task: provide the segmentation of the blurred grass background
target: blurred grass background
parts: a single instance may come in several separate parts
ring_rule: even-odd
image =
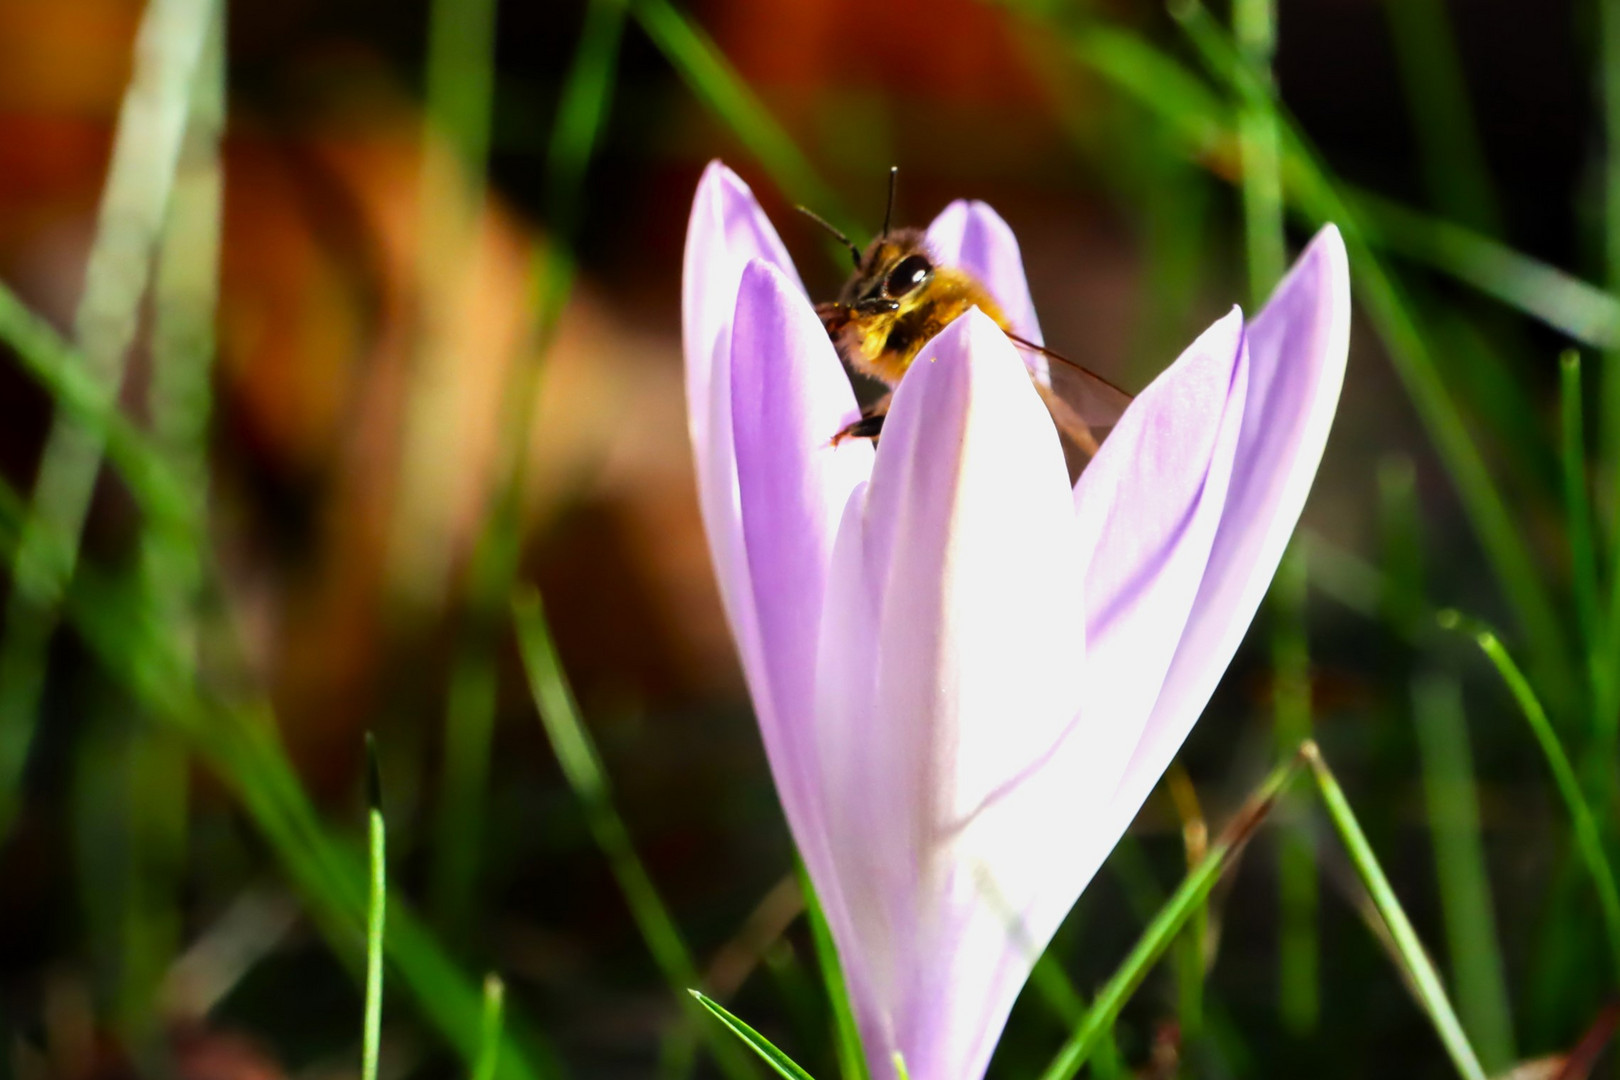
[[[1064,929],[1014,1016],[991,1075],[1035,1075],[1200,850],[1272,763],[1310,735],[1323,744],[1488,1073],[1573,1048],[1620,989],[1620,902],[1614,898],[1620,686],[1620,3],[1413,0],[1154,2],[772,0],[376,3],[372,0],[0,0],[0,553],[7,568],[0,682],[0,1063],[19,1079],[345,1077],[359,1069],[365,902],[363,733],[380,747],[391,881],[382,1076],[763,1076],[676,988],[701,985],[821,1077],[848,1076],[785,834],[708,567],[686,445],[678,343],[680,246],[697,173],[719,155],[751,181],[818,297],[834,293],[844,266],[790,207],[801,201],[864,237],[879,221],[888,165],[900,165],[900,217],[922,224],[955,196],[989,199],[1018,232],[1043,328],[1056,349],[1139,388],[1233,301],[1253,308],[1320,220],[1346,230],[1358,309],[1343,403],[1301,532],[1261,617],[1181,759]],[[1316,803],[1288,798],[1124,1012],[1097,1076],[1450,1075],[1453,1067],[1376,931],[1383,927]],[[1444,607],[1491,623],[1530,681],[1516,687],[1465,637],[1437,626]],[[505,1042],[490,1056],[484,973],[505,980]]]

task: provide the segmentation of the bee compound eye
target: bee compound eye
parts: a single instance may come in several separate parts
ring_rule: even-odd
[[[901,260],[890,273],[885,282],[885,291],[889,297],[898,297],[906,295],[923,284],[933,272],[933,266],[927,257],[919,254],[913,254]]]

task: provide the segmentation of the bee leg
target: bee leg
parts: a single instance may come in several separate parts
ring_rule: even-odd
[[[881,433],[885,416],[881,414],[872,416],[864,416],[850,424],[833,436],[830,444],[835,446],[847,439],[856,438],[870,438],[876,441]]]
[[[886,414],[892,394],[887,394],[865,410],[860,418],[848,425],[832,437],[831,445],[835,446],[849,438],[869,438],[876,442],[881,433]]]
[[[835,337],[850,321],[850,308],[844,304],[833,302],[825,302],[816,305],[815,310],[823,325],[830,335]]]

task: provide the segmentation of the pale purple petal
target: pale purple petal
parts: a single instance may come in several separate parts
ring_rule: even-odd
[[[777,235],[745,184],[717,160],[707,167],[697,189],[689,223],[683,269],[683,336],[689,428],[697,477],[700,508],[715,567],[722,602],[756,700],[760,698],[753,680],[760,666],[751,587],[747,578],[731,421],[730,359],[732,323],[739,284],[745,266],[754,258],[766,259],[797,284],[793,267]]]
[[[730,389],[744,540],[758,633],[757,669],[749,672],[765,747],[790,826],[829,913],[842,907],[828,873],[813,722],[816,653],[828,567],[839,522],[851,492],[871,475],[873,451],[869,440],[847,440],[835,448],[831,437],[858,414],[854,395],[823,326],[795,284],[768,262],[755,259],[742,274],[731,340]]]
[[[1108,717],[1107,752],[1133,751],[1145,729],[1200,588],[1225,506],[1245,410],[1249,371],[1242,314],[1236,309],[1212,326],[1133,401],[1075,487],[1075,504],[1084,546],[1092,552],[1086,580],[1087,708]]]
[[[851,923],[838,942],[874,1071],[886,1076],[891,1051],[903,1052],[913,1080],[973,1080],[982,1073],[1008,1011],[1051,928],[1023,926],[1024,915],[1049,888],[1065,889],[1066,868],[1051,854],[1085,825],[1070,811],[1084,784],[1083,738],[1069,738],[1079,706],[1084,648],[1081,551],[1058,437],[1012,346],[987,317],[970,311],[927,347],[897,391],[869,487],[853,496],[841,528],[828,585],[818,676],[817,725],[831,848]]]
[[[1266,591],[1298,519],[1319,463],[1338,401],[1347,356],[1350,310],[1348,263],[1339,230],[1330,225],[1319,232],[1248,329],[1249,388],[1232,481],[1204,580],[1146,731],[1116,797],[1115,813],[1122,829],[1142,803],[1199,716],[1235,652]]]
[[[980,201],[956,200],[944,209],[927,228],[927,240],[935,256],[944,264],[966,270],[981,282],[1000,306],[1014,332],[1032,343],[1044,344],[1024,272],[1019,245],[1010,227],[989,205]],[[1045,381],[1049,379],[1046,359],[1042,354],[1019,350],[1023,361]]]
[[[709,411],[695,405],[709,401],[711,373],[728,340],[738,283],[745,265],[757,257],[775,264],[803,292],[798,276],[782,242],[745,183],[720,161],[713,161],[705,168],[696,192],[690,217],[683,263],[682,288],[683,339],[690,424],[695,452],[701,459],[708,445]]]

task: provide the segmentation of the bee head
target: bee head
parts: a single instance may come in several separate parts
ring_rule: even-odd
[[[857,311],[873,314],[896,311],[923,289],[935,273],[935,260],[928,250],[922,230],[900,229],[881,235],[868,246],[851,278],[847,281],[838,301]]]

